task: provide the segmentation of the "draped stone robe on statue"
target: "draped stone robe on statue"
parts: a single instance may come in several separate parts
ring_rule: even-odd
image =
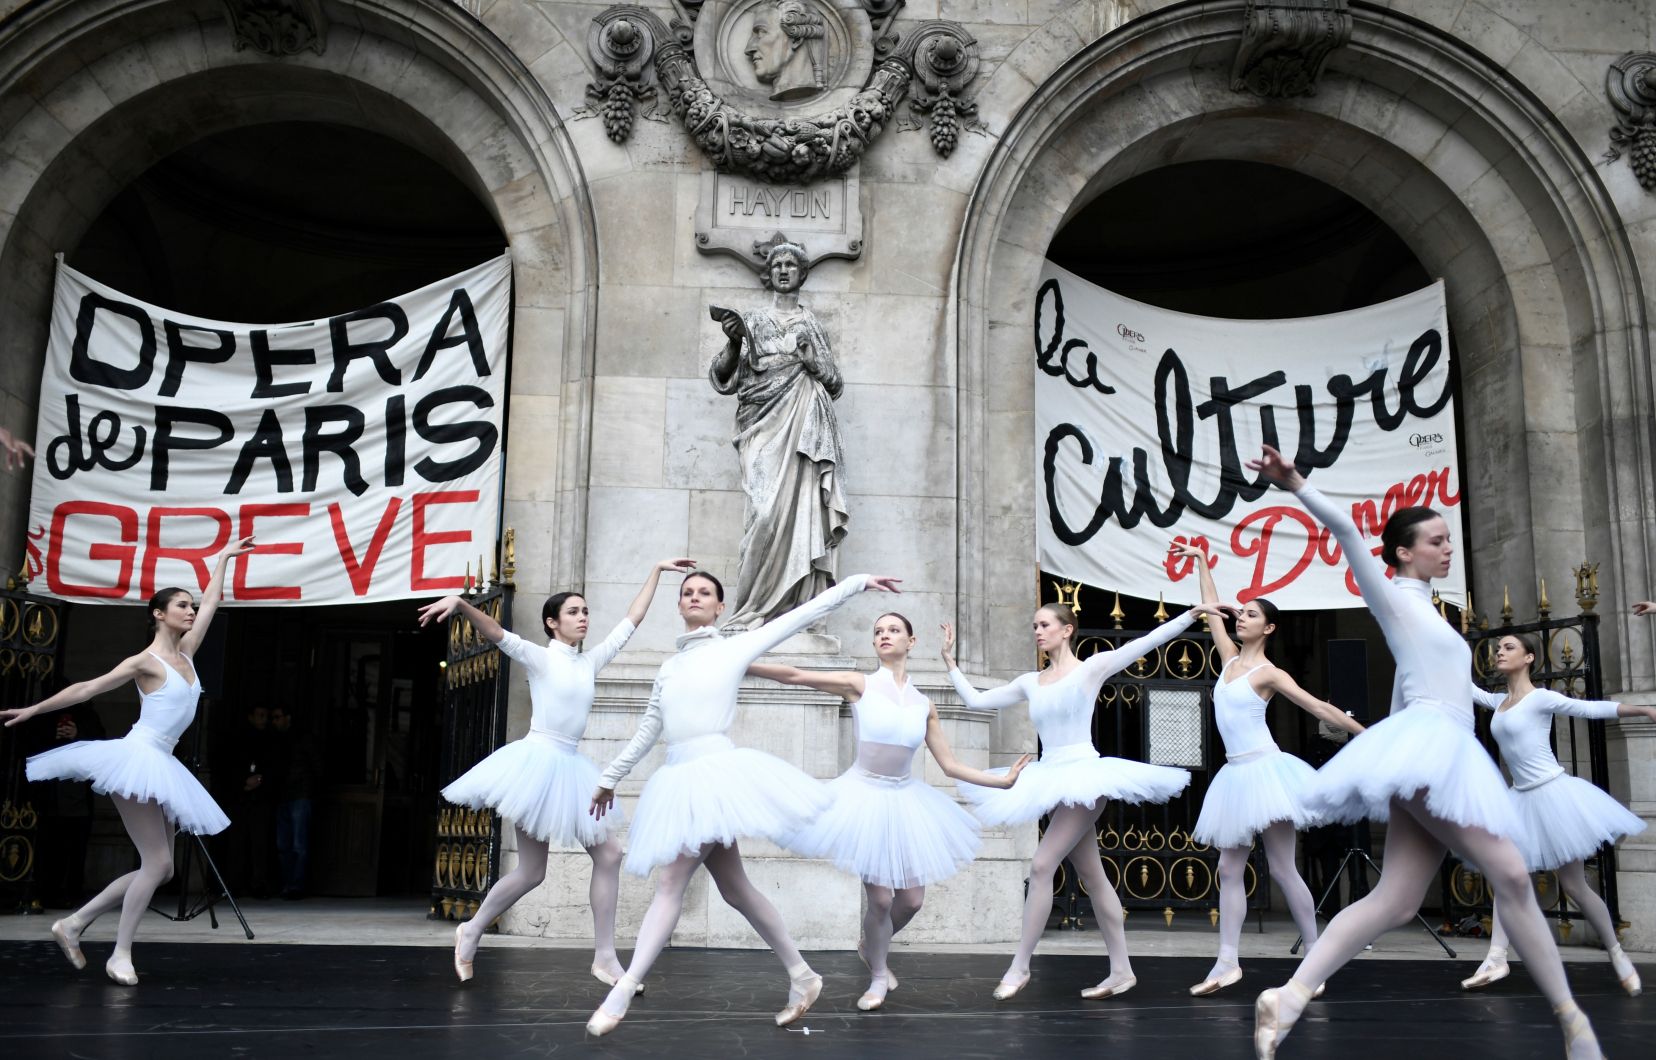
[[[835,548],[846,533],[847,511],[836,474],[843,450],[832,403],[843,387],[825,335],[810,310],[801,309],[799,316],[781,320],[771,308],[744,312],[746,332],[734,370],[722,378],[715,363],[709,377],[717,392],[738,396],[736,446],[747,500],[737,588],[729,626],[748,629],[809,599],[834,583],[837,566]]]

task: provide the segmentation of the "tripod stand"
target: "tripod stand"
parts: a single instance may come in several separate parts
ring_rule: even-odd
[[[248,940],[252,940],[255,936],[200,835],[191,834],[176,859],[179,890],[176,913],[170,913],[151,904],[151,910],[174,922],[190,921],[206,912],[213,930],[219,927],[215,906],[221,899],[228,902]],[[199,773],[202,735],[205,730],[209,700],[203,695],[195,724],[195,731],[190,758],[187,764],[192,773]],[[190,885],[193,857],[197,852],[216,883],[216,892],[207,882],[203,873],[203,891],[191,905]]]
[[[1349,871],[1354,890],[1360,879],[1366,884],[1365,866],[1379,875],[1381,870],[1368,853],[1364,846],[1355,844],[1356,837],[1355,830],[1352,837],[1354,843],[1345,852],[1328,885],[1316,906],[1314,916],[1325,919],[1322,912],[1324,906],[1339,886],[1341,877]],[[1415,917],[1419,924],[1450,958],[1456,958],[1457,954],[1417,910]],[[1290,949],[1290,954],[1297,954],[1304,940],[1303,936],[1298,936]]]

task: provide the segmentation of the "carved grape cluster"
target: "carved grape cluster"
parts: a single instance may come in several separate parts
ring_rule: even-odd
[[[1656,129],[1644,128],[1639,131],[1632,143],[1629,151],[1630,161],[1636,176],[1642,187],[1649,189],[1656,188]]]
[[[601,107],[601,113],[608,138],[617,143],[624,143],[630,135],[634,123],[636,98],[633,86],[626,81],[616,80],[610,84]]]
[[[944,158],[948,158],[957,145],[959,136],[959,124],[956,116],[955,105],[951,96],[944,94],[937,101],[930,111],[930,138],[936,152]]]

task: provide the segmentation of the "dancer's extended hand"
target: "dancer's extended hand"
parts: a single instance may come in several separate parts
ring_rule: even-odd
[[[1212,564],[1202,546],[1194,543],[1179,540],[1175,540],[1169,544],[1169,553],[1177,557],[1191,559],[1203,562],[1211,568]]]
[[[1007,788],[1011,788],[1025,767],[1035,760],[1035,755],[1026,753],[1021,756],[1009,769],[1005,776]]]
[[[24,467],[28,459],[33,458],[35,453],[31,445],[22,439],[15,437],[9,429],[0,427],[0,452],[3,452],[4,470],[9,472]]]
[[[255,550],[254,537],[250,535],[227,546],[221,554],[221,558],[227,559],[247,554]]]
[[[903,579],[891,576],[870,576],[866,586],[867,591],[881,591],[901,594],[899,586]]]
[[[36,706],[0,710],[0,719],[4,719],[4,727],[12,727],[18,725],[39,713]]]
[[[615,796],[614,789],[599,787],[592,796],[589,812],[595,819],[602,819],[613,804]]]
[[[957,668],[953,652],[955,644],[955,632],[953,624],[949,622],[943,622],[940,627],[942,634],[942,640],[940,654],[948,669],[953,670]]]
[[[1229,619],[1234,619],[1240,615],[1242,610],[1238,605],[1227,603],[1213,603],[1203,602],[1191,606],[1190,610],[1196,614],[1203,615],[1222,620]]]
[[[662,560],[657,563],[657,570],[665,573],[676,572],[683,574],[688,574],[696,568],[696,563],[694,559],[680,557]]]
[[[440,622],[449,619],[459,607],[461,601],[458,595],[449,595],[420,608],[418,624],[423,627],[432,622]]]
[[[1656,614],[1656,601],[1644,601],[1636,603],[1632,606],[1632,615],[1644,617],[1650,617]]]
[[[1301,488],[1305,483],[1305,477],[1277,449],[1269,445],[1263,445],[1261,457],[1245,462],[1248,469],[1259,473],[1282,488],[1292,491]]]

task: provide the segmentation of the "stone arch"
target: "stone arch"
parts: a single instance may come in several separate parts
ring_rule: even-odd
[[[1647,322],[1634,257],[1611,200],[1591,162],[1546,106],[1488,55],[1430,27],[1377,8],[1353,6],[1353,40],[1333,55],[1315,97],[1273,102],[1230,92],[1229,67],[1243,25],[1241,0],[1217,4],[1179,3],[1110,30],[1056,66],[1005,120],[972,192],[954,269],[960,412],[960,613],[964,644],[987,671],[1022,668],[1022,629],[1034,600],[1026,570],[989,554],[989,541],[1033,544],[1033,488],[1027,463],[1033,420],[1027,336],[1036,277],[1047,244],[1072,211],[1127,177],[1174,162],[1218,158],[1271,162],[1337,185],[1389,223],[1431,271],[1449,280],[1452,323],[1461,364],[1476,598],[1491,600],[1509,578],[1521,613],[1534,605],[1531,569],[1556,581],[1585,556],[1602,562],[1607,615],[1649,582],[1655,503],[1650,425],[1653,408]],[[1613,618],[1604,637],[1611,687],[1650,688],[1656,679],[1652,632]],[[1006,62],[1024,77],[1043,54],[1015,54]]]
[[[0,182],[0,314],[9,324],[0,337],[0,392],[8,425],[31,427],[49,316],[53,254],[72,247],[101,210],[133,178],[176,149],[222,130],[278,121],[323,121],[379,132],[417,149],[450,170],[492,212],[513,251],[515,345],[506,522],[519,528],[520,585],[534,593],[578,575],[584,551],[587,418],[595,339],[597,282],[596,226],[579,160],[552,102],[516,53],[459,5],[433,0],[366,0],[328,29],[323,50],[276,58],[237,48],[222,4],[174,0],[79,0],[35,5],[13,16],[0,49],[0,136],[8,152]],[[0,526],[0,555],[20,554],[26,480],[13,475],[0,482],[0,505],[16,515]]]

